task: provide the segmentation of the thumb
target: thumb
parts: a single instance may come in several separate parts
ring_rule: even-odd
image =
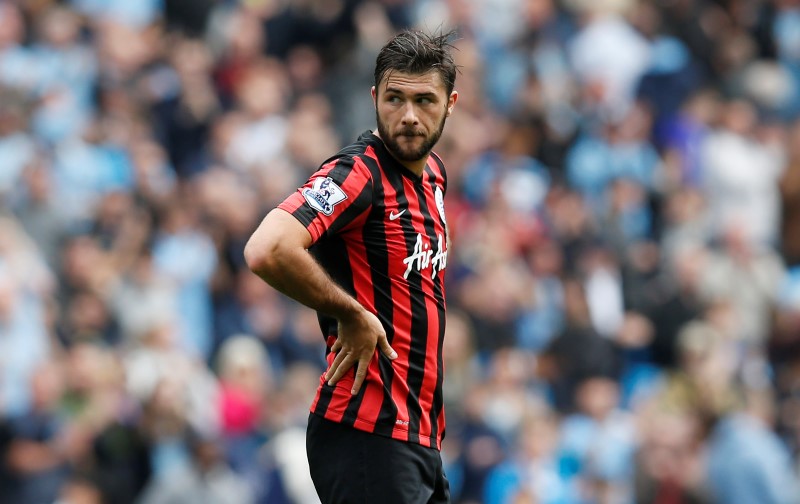
[[[388,357],[389,359],[393,360],[397,358],[397,353],[393,350],[388,341],[385,335],[381,335],[379,338],[378,345],[380,348],[382,353]]]

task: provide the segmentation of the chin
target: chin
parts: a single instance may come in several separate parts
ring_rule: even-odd
[[[414,150],[412,151],[401,149],[398,153],[397,157],[404,161],[411,162],[419,161],[425,157],[429,152],[421,152],[418,150]]]

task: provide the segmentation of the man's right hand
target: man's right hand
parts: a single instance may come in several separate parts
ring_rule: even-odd
[[[392,361],[396,358],[397,354],[390,346],[384,329],[378,317],[366,309],[362,309],[352,317],[344,317],[339,319],[338,330],[338,337],[331,350],[335,355],[334,361],[326,373],[325,377],[329,385],[335,385],[345,374],[352,367],[357,364],[357,368],[351,394],[356,396],[364,382],[369,364],[373,357],[377,348]]]

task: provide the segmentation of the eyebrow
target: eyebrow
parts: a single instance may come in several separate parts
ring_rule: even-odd
[[[416,98],[427,97],[436,97],[436,93],[431,91],[423,92],[412,94],[410,95]],[[390,93],[402,95],[406,95],[406,93],[401,90],[397,88],[392,87],[388,87],[385,89],[385,93]]]

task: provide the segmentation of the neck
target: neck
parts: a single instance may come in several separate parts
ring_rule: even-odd
[[[430,154],[425,155],[424,157],[418,160],[414,161],[405,161],[397,158],[390,148],[385,149],[388,151],[390,155],[402,165],[418,177],[422,176]],[[373,134],[382,140],[382,139],[378,130],[374,130]]]

